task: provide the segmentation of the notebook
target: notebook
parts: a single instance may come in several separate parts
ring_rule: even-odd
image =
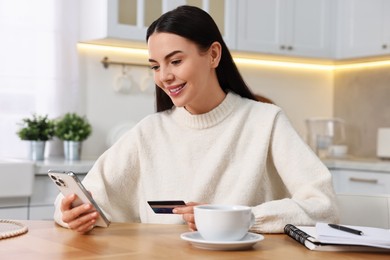
[[[363,235],[358,235],[335,229],[330,227],[325,223],[317,223],[316,226],[296,226],[289,224],[285,226],[284,231],[286,234],[300,243],[310,250],[327,251],[361,251],[386,252],[390,253],[390,230],[378,228],[344,225],[347,227],[359,230],[363,232]]]

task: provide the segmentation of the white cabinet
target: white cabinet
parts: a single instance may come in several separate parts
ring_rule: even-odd
[[[59,193],[58,189],[53,183],[49,177],[45,174],[39,175],[38,173],[35,177],[34,183],[33,192],[31,197],[20,197],[0,198],[0,219],[20,219],[43,220],[52,220],[54,213],[54,203],[55,199]],[[81,180],[85,177],[86,173],[78,173],[77,176]]]
[[[0,196],[0,219],[31,219],[36,220],[49,219],[53,219],[54,209],[54,201],[59,192],[58,188],[53,184],[52,180],[48,177],[47,173],[49,169],[57,169],[63,171],[72,171],[76,173],[80,180],[83,180],[86,174],[92,167],[95,161],[93,160],[68,161],[60,158],[55,158],[42,161],[38,161],[30,165],[33,172],[32,176],[33,182],[32,189],[30,186],[30,192],[26,193],[17,193],[13,192],[11,196]],[[16,183],[10,186],[14,190],[25,186],[26,176],[18,172],[19,176],[15,179]],[[22,171],[24,168],[17,168]],[[26,168],[24,171],[28,172]]]
[[[29,209],[29,220],[53,220],[54,212],[54,210],[53,201],[50,206],[30,206]]]
[[[386,55],[390,53],[390,1],[386,0],[340,0],[338,4],[338,11],[337,36],[338,40],[337,53],[337,58],[352,58],[368,56]]]
[[[320,57],[329,57],[332,53],[331,43],[332,13],[333,5],[331,1],[325,0],[264,0],[260,1],[256,0],[244,0],[238,2],[238,16],[237,45],[238,50],[264,53],[267,54],[279,54],[293,56]]]
[[[32,197],[30,198],[29,207],[29,215],[28,219],[37,220],[52,220],[54,215],[54,203],[55,199],[59,193],[58,189],[53,183],[47,175],[36,175],[35,178],[34,188]]]
[[[29,203],[29,219],[37,220],[38,219],[53,219],[54,211],[54,202],[59,192],[58,188],[53,183],[51,179],[46,175],[36,175],[35,178],[34,191]],[[82,181],[86,174],[82,173],[82,174],[77,173],[77,177]]]
[[[81,42],[100,43],[118,45],[134,45],[145,44],[146,32],[148,26],[162,14],[178,6],[187,4],[197,6],[208,12],[213,17],[220,29],[226,42],[230,47],[234,47],[236,38],[235,34],[236,18],[236,0],[138,0],[84,0],[80,2],[80,38]]]
[[[17,207],[1,208],[0,206],[0,219],[27,219],[28,215],[28,208],[26,207]]]
[[[344,169],[330,169],[333,179],[333,183],[336,193],[359,194],[365,195],[390,194],[390,173],[386,172],[367,171],[352,170]]]
[[[216,22],[229,48],[233,50],[283,56],[289,56],[332,59],[343,59],[390,54],[390,0],[340,0],[336,1],[322,0],[156,0],[82,0],[80,4],[80,42],[104,44],[120,46],[146,47],[145,40],[147,27],[162,14],[178,6],[187,4],[197,6],[209,12]]]
[[[9,197],[5,198],[0,198],[0,219],[27,219],[28,217],[28,202],[29,198],[27,197]]]

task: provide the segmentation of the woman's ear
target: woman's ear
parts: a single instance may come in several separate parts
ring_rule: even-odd
[[[222,50],[221,44],[219,42],[215,42],[213,43],[212,43],[209,49],[210,53],[211,61],[211,67],[213,68],[217,68],[219,64],[221,58]]]

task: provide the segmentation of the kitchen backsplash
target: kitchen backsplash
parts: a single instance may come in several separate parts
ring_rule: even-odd
[[[361,157],[376,157],[377,137],[377,129],[381,127],[390,127],[390,67],[382,67],[347,70],[336,70],[334,76],[334,116],[342,118],[348,122],[346,126],[349,150],[350,155]]]

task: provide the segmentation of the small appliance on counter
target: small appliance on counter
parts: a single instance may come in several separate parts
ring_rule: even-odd
[[[377,142],[377,157],[381,158],[382,159],[390,159],[390,128],[380,128],[378,129]]]
[[[346,146],[345,121],[339,118],[309,118],[305,120],[307,128],[307,141],[309,145],[313,150],[320,157],[326,157],[330,156],[339,157],[345,156],[347,153],[348,147]]]

